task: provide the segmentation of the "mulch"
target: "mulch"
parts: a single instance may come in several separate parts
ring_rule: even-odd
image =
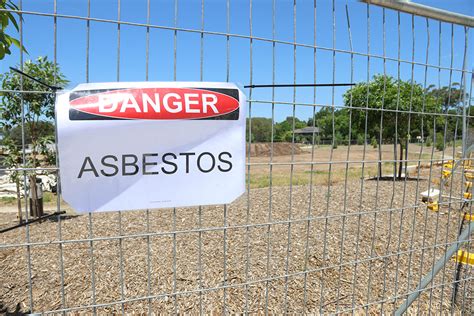
[[[32,225],[29,230],[29,241],[43,245],[0,248],[0,300],[4,307],[14,311],[18,303],[24,311],[30,309],[29,274],[33,301],[33,311],[38,312],[113,302],[117,304],[97,308],[97,313],[144,313],[149,310],[164,313],[220,313],[225,310],[231,313],[284,313],[320,313],[347,312],[392,313],[415,288],[420,279],[432,268],[433,262],[443,255],[446,245],[456,239],[460,217],[458,202],[437,212],[428,211],[419,200],[419,192],[427,189],[429,182],[422,180],[417,182],[365,181],[351,181],[330,186],[307,186],[279,187],[270,188],[254,189],[227,207],[219,206],[162,210],[98,213],[91,215],[93,238],[104,238],[91,243],[85,239],[89,238],[89,215],[67,217],[58,222],[51,220]],[[431,290],[424,291],[409,312],[445,312],[451,309],[450,296],[455,264],[451,260],[435,279]],[[460,292],[466,299],[454,308],[454,312],[472,310],[472,275],[470,280],[460,284]],[[26,228],[21,228],[0,235],[2,244],[20,244],[26,242]],[[149,299],[139,299],[150,295],[156,297]],[[121,304],[121,299],[134,301]],[[57,240],[70,241],[60,245]],[[91,308],[78,311],[91,312]],[[148,232],[155,235],[142,236]]]

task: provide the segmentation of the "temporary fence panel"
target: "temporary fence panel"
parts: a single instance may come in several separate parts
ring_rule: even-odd
[[[468,68],[471,50],[469,18],[446,22],[416,15],[421,11],[397,11],[366,3],[337,1],[177,1],[172,2],[116,0],[105,3],[92,0],[75,3],[57,0],[41,8],[26,0],[18,0],[18,10],[0,9],[22,17],[19,21],[19,40],[31,53],[18,52],[19,59],[11,62],[22,70],[25,60],[33,57],[33,51],[52,53],[52,61],[69,66],[62,72],[80,82],[115,81],[226,81],[247,84],[247,131],[246,193],[230,205],[98,213],[77,216],[59,195],[46,205],[46,213],[67,211],[38,222],[31,217],[26,185],[22,197],[26,225],[0,233],[0,303],[2,310],[38,313],[266,313],[341,313],[444,312],[473,314],[473,272],[467,254],[474,252],[472,241],[472,119],[471,108],[473,71]],[[19,171],[23,185],[31,172],[56,175],[58,165],[29,168],[25,120],[27,95],[52,92],[47,87],[33,91],[1,91],[18,95],[23,111],[21,165],[12,169],[2,167],[4,172]],[[314,128],[309,134],[296,133],[304,124]],[[33,45],[35,35],[41,39],[42,49]],[[359,84],[353,87],[330,86],[339,83]],[[27,28],[42,22],[44,30]],[[319,82],[329,87],[310,86]]]

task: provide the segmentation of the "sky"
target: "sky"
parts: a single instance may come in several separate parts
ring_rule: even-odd
[[[297,0],[295,8],[292,1],[275,0],[275,8],[272,0],[222,0],[204,0],[204,30],[211,33],[204,34],[201,48],[201,33],[187,30],[200,31],[202,26],[201,0],[178,0],[176,11],[175,1],[150,0],[149,18],[147,7],[148,0],[24,0],[14,0],[24,12],[22,39],[29,53],[23,55],[23,60],[46,56],[56,61],[69,81],[68,90],[83,82],[146,81],[229,81],[241,84],[302,83],[334,83],[364,82],[376,74],[383,73],[384,33],[382,8],[354,1],[339,0],[331,1],[317,1],[315,10],[313,0]],[[412,15],[401,13],[399,26],[396,11],[386,9],[385,14],[385,53],[388,58],[404,60],[399,65],[396,60],[386,60],[386,73],[404,80],[411,80],[412,74],[415,82],[424,85],[425,66],[416,64],[412,67],[411,60],[425,65],[428,51],[428,64],[449,68],[452,61],[455,71],[427,67],[427,85],[445,86],[452,82],[460,82],[466,35],[464,27],[445,23],[435,21],[415,16],[412,23]],[[343,106],[343,94],[348,87],[333,88],[276,88],[272,97],[272,88],[245,90],[246,96],[255,101],[277,101],[274,114],[277,122],[293,114],[292,102]],[[417,0],[418,3],[473,16],[474,4],[472,0]],[[272,117],[271,103],[252,102],[251,117]],[[8,67],[20,65],[20,53],[16,48],[13,53],[0,62],[0,73],[8,72]],[[296,105],[295,116],[305,120],[312,116],[313,106]],[[130,22],[143,25],[116,24],[103,21],[88,21],[77,17],[87,17],[89,1],[91,17],[95,19]],[[473,30],[468,33],[468,57],[473,55]],[[467,62],[467,69],[472,70],[474,65],[471,57]],[[346,5],[349,13],[350,33],[346,16]],[[148,61],[147,66],[147,37],[149,38]],[[175,26],[188,31],[168,29]],[[352,50],[363,55],[351,54],[351,42],[352,37]],[[19,36],[12,27],[9,32]],[[272,38],[278,41],[273,48]],[[58,18],[54,19],[55,5]],[[148,17],[151,27],[146,27]],[[295,48],[293,41],[301,45]]]

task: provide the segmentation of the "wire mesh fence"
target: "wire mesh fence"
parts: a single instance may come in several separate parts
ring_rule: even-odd
[[[23,17],[19,22],[19,42],[28,48],[32,34],[25,35],[25,28],[34,18],[50,26],[41,44],[50,48],[54,64],[75,58],[83,67],[77,81],[170,80],[239,81],[249,85],[266,84],[270,87],[248,88],[247,153],[247,193],[229,205],[76,215],[61,198],[59,181],[57,195],[44,198],[46,212],[66,212],[32,224],[27,178],[32,173],[56,176],[58,164],[32,168],[25,123],[27,95],[51,93],[47,88],[23,89],[24,77],[18,90],[2,89],[2,94],[16,94],[22,111],[21,164],[13,168],[2,167],[3,173],[19,172],[25,225],[2,233],[0,249],[0,302],[4,311],[55,313],[85,312],[90,313],[391,313],[406,304],[410,312],[451,312],[470,315],[473,311],[473,267],[454,255],[459,250],[472,251],[472,123],[471,108],[473,71],[468,69],[470,28],[360,3],[334,1],[280,2],[214,1],[158,3],[148,0],[131,6],[142,6],[143,16],[130,15],[131,2],[117,0],[111,16],[94,9],[95,1],[82,1],[82,7],[69,14],[54,0],[50,8],[28,9],[27,1],[18,1],[19,10],[7,10]],[[295,84],[302,83],[355,83],[355,87],[273,87],[278,83]],[[60,43],[67,35],[82,38],[80,49]],[[21,52],[13,63],[24,69],[25,53]],[[11,226],[12,215],[6,211],[2,227]]]

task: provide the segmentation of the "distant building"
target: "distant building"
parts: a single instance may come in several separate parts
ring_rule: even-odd
[[[293,132],[296,134],[306,135],[305,136],[316,134],[319,134],[319,128],[317,127],[303,127],[305,128],[297,129]]]
[[[315,142],[319,144],[319,128],[317,127],[305,127],[300,129],[296,129],[294,132],[295,136],[297,136],[297,141],[299,142],[308,143],[312,143],[313,141],[313,134]]]

